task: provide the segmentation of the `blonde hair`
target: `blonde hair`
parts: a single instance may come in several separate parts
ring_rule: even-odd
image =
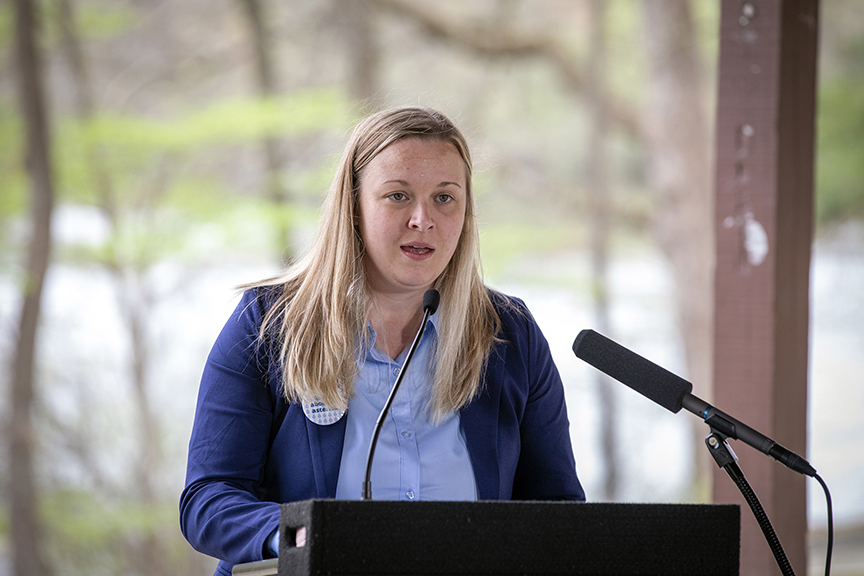
[[[478,235],[471,181],[473,167],[466,140],[456,126],[440,112],[424,108],[398,108],[373,114],[356,127],[346,146],[324,204],[322,221],[316,240],[307,256],[278,277],[246,285],[241,288],[281,286],[275,301],[266,314],[260,330],[259,339],[277,342],[282,368],[284,394],[289,401],[319,399],[332,408],[347,408],[348,399],[353,396],[354,379],[357,373],[356,347],[358,342],[368,343],[367,314],[369,298],[363,261],[363,244],[356,228],[357,200],[363,169],[386,147],[401,139],[414,138],[452,143],[465,163],[466,177],[466,213],[458,245],[450,262],[433,285],[442,295],[437,319],[438,339],[430,409],[436,419],[465,405],[479,392],[481,376],[501,323],[479,272]]]

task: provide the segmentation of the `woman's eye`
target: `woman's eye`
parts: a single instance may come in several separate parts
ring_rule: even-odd
[[[439,194],[437,198],[438,202],[443,203],[449,203],[453,198],[451,195],[447,194]]]
[[[406,195],[402,192],[394,192],[389,195],[390,198],[397,201],[401,201],[405,199]]]

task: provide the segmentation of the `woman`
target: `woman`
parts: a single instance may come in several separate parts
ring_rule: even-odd
[[[181,498],[181,529],[194,548],[222,560],[216,574],[230,574],[232,563],[256,561],[277,554],[279,503],[312,498],[359,498],[371,431],[422,319],[422,294],[432,287],[440,291],[441,302],[421,340],[380,436],[372,473],[373,498],[460,500],[489,499],[584,500],[572,453],[562,384],[541,332],[522,302],[487,289],[480,278],[469,150],[462,134],[444,115],[429,109],[403,108],[377,113],[357,126],[345,150],[326,201],[321,229],[310,254],[281,276],[247,286],[241,301],[215,343],[203,374],[189,452],[186,487]]]

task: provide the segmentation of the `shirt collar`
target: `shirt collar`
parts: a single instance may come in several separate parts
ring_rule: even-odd
[[[358,358],[368,358],[369,355],[374,346],[378,334],[367,320],[367,326],[370,336],[367,347],[362,347],[360,339],[358,337],[358,344],[356,347]],[[429,317],[423,339],[433,337],[437,338],[438,327],[437,326],[439,320],[437,309],[436,312]]]

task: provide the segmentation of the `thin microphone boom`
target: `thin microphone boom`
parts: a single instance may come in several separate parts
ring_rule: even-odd
[[[384,421],[406,372],[408,366],[418,346],[426,327],[429,317],[436,312],[440,302],[440,293],[433,288],[424,292],[423,303],[424,315],[419,329],[410,348],[392,389],[376,422],[368,450],[361,500],[372,500],[371,485],[371,476],[372,464],[377,443]]]
[[[803,458],[750,427],[691,394],[692,384],[593,330],[582,330],[574,341],[573,348],[575,355],[594,367],[676,414],[682,407],[703,419],[711,428],[728,437],[740,440],[798,472],[810,476],[816,476],[816,470]]]

